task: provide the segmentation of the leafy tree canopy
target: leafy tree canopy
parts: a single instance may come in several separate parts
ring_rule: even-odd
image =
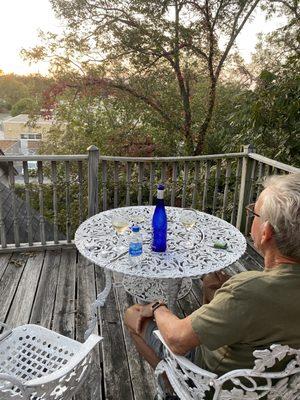
[[[11,110],[11,114],[13,117],[23,113],[24,114],[28,114],[32,113],[35,108],[36,104],[34,100],[31,98],[25,98],[21,99],[14,104]]]
[[[51,0],[55,12],[65,23],[67,27],[62,38],[53,34],[44,35],[45,44],[23,53],[32,59],[52,57],[52,72],[56,75],[65,76],[65,81],[81,90],[88,85],[104,89],[126,93],[138,99],[142,105],[158,115],[162,123],[181,135],[187,152],[197,154],[203,152],[206,136],[210,126],[215,105],[217,83],[224,65],[239,33],[261,0],[216,0],[212,1],[196,0],[151,1],[141,0],[92,0],[88,1],[76,0],[69,1],[61,0]],[[140,79],[145,80],[160,73],[160,70],[169,75],[175,87],[174,96],[180,108],[179,118],[173,118],[172,112],[163,103],[164,90],[158,90],[154,93],[140,90]],[[208,83],[205,94],[205,107],[201,113],[192,108],[193,96],[197,96],[194,87],[198,77],[204,77]],[[81,75],[81,82],[78,81],[78,74],[74,74],[76,70]],[[197,120],[195,113],[201,114],[201,121]],[[225,46],[220,46],[220,37],[225,42]]]
[[[24,76],[12,74],[9,74],[0,76],[0,97],[7,105],[9,109],[20,100],[26,98],[41,99],[44,92],[50,85],[53,81],[49,78],[47,78],[37,74],[27,75],[29,76]]]

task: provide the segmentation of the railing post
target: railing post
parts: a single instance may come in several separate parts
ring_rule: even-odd
[[[96,146],[92,145],[87,149],[88,153],[88,213],[89,217],[90,217],[98,213],[98,178],[99,156],[99,150]]]
[[[253,160],[248,157],[249,153],[255,152],[253,145],[246,145],[242,147],[245,154],[243,158],[240,189],[239,198],[237,217],[236,226],[242,233],[245,228],[246,220],[245,207],[247,202],[249,198],[250,187],[251,183],[251,175]]]

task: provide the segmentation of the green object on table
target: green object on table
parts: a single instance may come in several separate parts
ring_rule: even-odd
[[[221,249],[225,249],[223,250],[227,249],[227,245],[228,247],[227,243],[219,242],[215,242],[213,246],[214,248]]]

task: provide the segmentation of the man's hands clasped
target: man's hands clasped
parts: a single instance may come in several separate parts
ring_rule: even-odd
[[[145,305],[138,305],[138,313],[139,313],[136,324],[136,333],[139,334],[140,334],[142,330],[143,324],[145,320],[153,318],[153,316],[152,303]]]

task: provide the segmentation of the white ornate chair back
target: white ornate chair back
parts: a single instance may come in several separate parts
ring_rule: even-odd
[[[300,400],[300,350],[293,349],[288,346],[276,345],[272,345],[270,349],[254,351],[255,364],[253,369],[245,369],[232,371],[219,377],[211,372],[202,369],[191,362],[184,357],[174,355],[166,345],[159,332],[157,330],[156,333],[165,346],[165,358],[158,365],[155,372],[157,377],[165,371],[171,384],[179,398],[183,400],[283,400]],[[288,361],[284,370],[277,372],[268,372],[277,362],[283,360],[288,356]],[[163,399],[163,390],[159,383],[158,379],[158,393]]]
[[[89,375],[92,363],[92,350],[101,339],[98,335],[91,335],[84,344],[73,340],[42,327],[35,325],[24,325],[11,330],[4,331],[0,336],[0,400],[38,400],[42,399],[53,400],[68,400],[72,398]]]

